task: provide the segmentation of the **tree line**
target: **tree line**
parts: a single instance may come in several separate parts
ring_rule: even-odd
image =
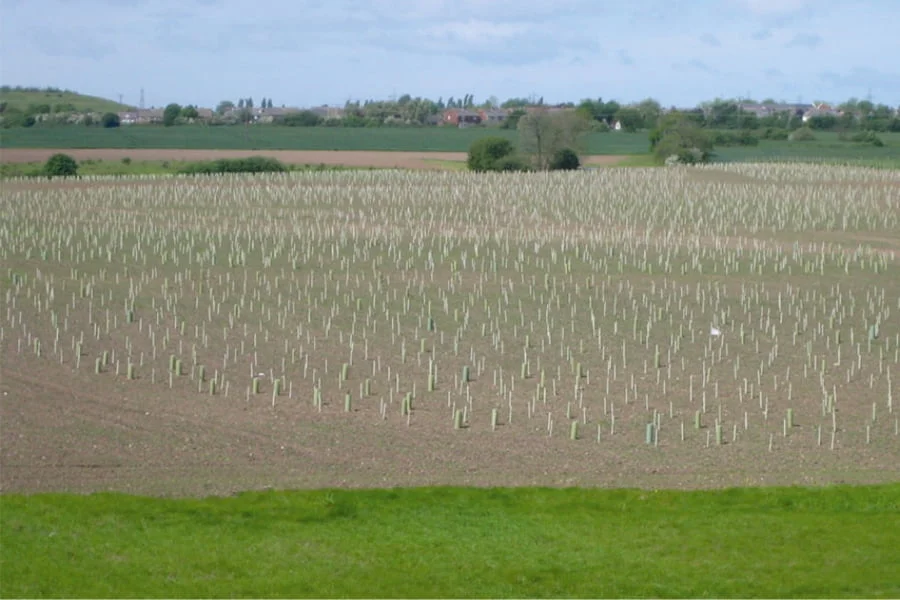
[[[514,130],[527,109],[546,107],[543,97],[511,98],[501,102],[494,96],[479,101],[470,92],[457,97],[432,99],[405,94],[388,100],[349,100],[343,105],[340,118],[331,118],[315,110],[273,111],[275,105],[272,97],[264,97],[258,103],[250,96],[233,101],[224,99],[217,105],[212,117],[204,122],[211,125],[221,125],[258,122],[261,114],[276,125],[299,126],[379,127],[386,126],[420,126],[437,123],[446,108],[475,110],[504,109],[508,114],[500,126]],[[706,129],[748,131],[783,130],[789,132],[805,126],[820,131],[900,131],[900,119],[895,108],[867,100],[849,99],[830,110],[815,114],[804,122],[801,109],[767,99],[758,103],[743,99],[716,99],[681,111],[698,126]],[[551,105],[558,109],[569,109],[588,123],[592,131],[605,131],[615,127],[628,132],[652,130],[660,124],[660,118],[668,112],[657,100],[649,98],[630,104],[622,104],[614,100],[586,98],[577,103],[569,102]],[[75,107],[68,103],[36,103],[22,109],[0,102],[0,118],[4,127],[12,127],[71,122],[71,119],[55,116],[71,112]],[[196,107],[170,103],[164,110],[163,126],[190,123],[197,119]],[[773,108],[761,116],[755,111],[745,109],[749,105],[764,105]],[[80,124],[99,125],[96,119],[79,119]]]

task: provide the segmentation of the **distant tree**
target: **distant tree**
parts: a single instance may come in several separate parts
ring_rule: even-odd
[[[498,161],[513,154],[514,148],[511,142],[506,138],[495,136],[491,136],[481,138],[473,142],[470,147],[467,159],[467,165],[470,170],[477,172],[493,171],[498,170],[497,165]]]
[[[245,107],[238,110],[238,118],[239,122],[247,124],[253,120],[253,112],[247,107]]]
[[[555,153],[564,148],[578,149],[581,144],[583,135],[588,131],[589,123],[574,112],[565,112],[554,114],[543,109],[535,112],[527,114],[520,118],[518,123],[519,139],[522,153],[530,158],[536,169],[541,170],[547,170]]]
[[[120,117],[115,113],[111,112],[107,112],[102,115],[101,120],[101,125],[105,128],[115,128],[120,126]]]
[[[246,99],[245,103],[245,107],[253,109],[254,105],[252,97],[250,97]]]
[[[192,120],[198,118],[199,114],[195,106],[189,105],[181,108],[181,117]]]
[[[818,114],[810,117],[807,122],[808,128],[816,130],[830,130],[835,128],[838,124],[838,118],[836,115],[828,114]]]
[[[522,108],[530,104],[529,100],[525,98],[509,98],[501,104],[501,108],[507,108],[505,109],[514,108]]]
[[[90,127],[94,124],[94,120],[91,114],[85,114],[81,122],[84,126]]]
[[[519,120],[526,114],[526,111],[520,108],[511,111],[507,114],[506,119],[504,119],[501,125],[501,129],[517,129]]]
[[[619,122],[623,130],[629,132],[634,132],[643,125],[643,120],[638,109],[633,107],[622,107],[614,114],[614,119]]]
[[[713,143],[703,130],[687,115],[677,112],[673,112],[666,115],[660,120],[660,124],[649,134],[651,149],[657,162],[661,164],[673,162],[690,164],[694,163],[707,162],[711,157]]]
[[[7,102],[3,101],[5,102],[0,102],[0,114],[4,113],[6,110],[8,106],[8,102]]]
[[[58,177],[73,176],[77,175],[78,165],[74,158],[69,155],[61,153],[58,153],[51,156],[46,162],[44,166],[44,173],[49,177]]]
[[[550,170],[577,170],[580,166],[580,160],[577,153],[570,148],[561,148],[554,153],[549,166]]]
[[[292,113],[287,115],[282,119],[282,123],[287,126],[310,127],[320,125],[322,121],[321,117],[312,111],[305,110],[296,113]]]
[[[26,113],[29,114],[51,114],[51,105],[44,103],[33,103],[28,106]]]
[[[640,127],[647,129],[655,128],[662,112],[660,103],[650,97],[637,104],[635,108],[639,111],[642,123]]]
[[[182,107],[176,103],[170,103],[165,108],[163,112],[163,125],[168,127],[176,124],[177,119],[181,116]]]
[[[235,106],[233,102],[226,100],[219,102],[216,108],[216,114],[223,115]]]
[[[237,107],[240,109],[244,108],[245,104],[243,97],[242,99],[241,97],[238,101]]]
[[[268,107],[269,109],[273,108],[273,102],[271,98],[269,98],[268,101]]]

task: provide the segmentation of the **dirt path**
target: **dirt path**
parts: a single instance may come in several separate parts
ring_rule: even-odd
[[[362,167],[432,169],[442,168],[441,161],[466,161],[466,152],[410,152],[388,151],[310,151],[288,150],[198,150],[176,149],[60,149],[15,148],[0,150],[0,163],[22,163],[43,162],[54,153],[63,152],[79,160],[119,160],[125,157],[140,161],[193,161],[262,156],[272,157],[288,164],[318,164]],[[599,165],[610,165],[619,163],[625,156],[586,156],[584,164]]]

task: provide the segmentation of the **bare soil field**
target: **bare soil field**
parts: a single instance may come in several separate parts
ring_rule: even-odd
[[[127,157],[137,161],[202,161],[226,158],[242,158],[252,156],[265,156],[275,158],[286,164],[305,165],[326,165],[360,167],[422,169],[441,169],[435,161],[453,161],[462,162],[466,160],[466,153],[460,152],[350,151],[298,151],[276,150],[259,151],[225,150],[134,149],[43,149],[15,148],[0,150],[0,162],[13,163],[25,163],[44,162],[53,154],[61,152],[71,155],[77,160],[94,160],[115,161]],[[619,156],[589,156],[584,158],[584,164],[597,165],[612,165],[626,158]]]
[[[893,252],[846,252],[840,232],[812,235],[839,205],[861,225],[846,236],[852,246],[863,236],[897,248],[898,188],[889,186],[854,196],[854,206],[815,183],[772,194],[772,212],[762,216],[761,191],[736,178],[704,179],[662,171],[640,175],[600,172],[582,177],[522,178],[522,188],[490,187],[466,174],[356,172],[295,179],[238,178],[173,185],[123,181],[69,189],[40,182],[2,191],[0,238],[0,492],[111,491],[159,495],[224,495],[247,489],[440,485],[686,488],[900,481],[896,396],[900,267]],[[740,238],[751,207],[758,219],[809,232],[810,246],[791,249],[772,225]],[[729,211],[702,223],[723,196]],[[697,206],[671,206],[689,188]],[[412,395],[412,411],[403,415],[404,395]]]

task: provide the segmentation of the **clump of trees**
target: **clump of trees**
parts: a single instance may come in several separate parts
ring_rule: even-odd
[[[44,166],[44,173],[48,178],[57,177],[76,176],[78,169],[77,161],[69,155],[62,153],[57,153],[48,158]]]
[[[286,126],[305,127],[314,127],[322,124],[323,120],[319,115],[312,111],[308,110],[304,110],[296,113],[291,113],[286,115],[281,119],[281,123]]]
[[[523,115],[518,121],[519,143],[518,151],[508,138],[497,136],[488,136],[475,141],[470,147],[467,163],[470,170],[478,172],[494,171],[561,170],[574,170],[580,167],[579,149],[583,149],[583,134],[588,131],[589,125],[585,119],[571,111],[553,113],[543,110]]]
[[[529,165],[524,159],[518,156],[513,145],[509,139],[497,136],[489,136],[478,139],[471,144],[467,159],[467,165],[470,170],[477,172],[502,171],[524,171],[529,170]]]
[[[572,152],[561,159],[566,165],[571,164],[571,155],[578,157],[578,152],[584,150],[584,135],[589,129],[589,122],[575,111],[562,111],[555,113],[544,110],[538,110],[523,116],[518,123],[519,140],[521,152],[530,159],[532,166],[538,170],[552,170],[557,163],[561,152],[567,150]]]
[[[677,112],[672,112],[661,118],[658,126],[650,132],[650,148],[655,160],[660,164],[694,164],[707,162],[712,158],[713,142],[709,135],[688,116]]]
[[[119,127],[121,123],[120,118],[116,113],[111,112],[107,112],[102,115],[101,120],[101,125],[105,128],[114,128]]]

